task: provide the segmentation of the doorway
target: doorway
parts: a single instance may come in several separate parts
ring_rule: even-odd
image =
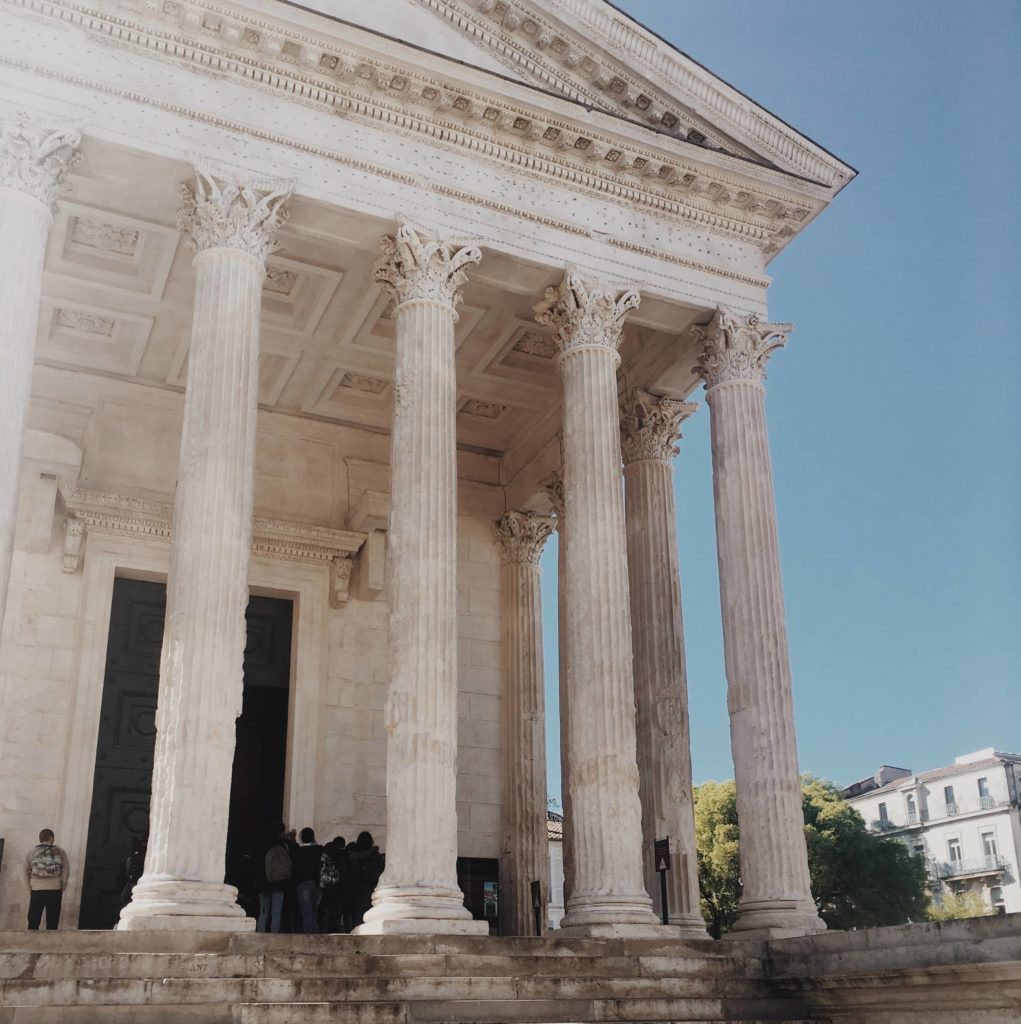
[[[114,928],[121,908],[122,866],[135,838],[147,835],[155,734],[155,718],[166,603],[165,583],[116,578],[114,584],[83,881],[79,927],[85,929]],[[286,759],[293,603],[289,600],[252,596],[246,614],[248,628],[244,667],[243,711],[237,725],[227,843],[234,864],[268,822],[282,818]]]

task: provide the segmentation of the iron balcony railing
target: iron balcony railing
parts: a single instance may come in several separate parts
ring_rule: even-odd
[[[907,825],[916,825],[920,822],[927,822],[929,817],[927,810],[922,810],[920,813],[916,810],[909,810],[907,813]]]
[[[948,861],[937,865],[937,874],[940,879],[971,874],[989,873],[1004,870],[1006,866],[1003,856],[996,855]]]
[[[956,802],[949,802],[944,805],[944,816],[948,817],[958,815],[958,806]]]
[[[991,796],[980,796],[979,801],[981,809],[991,809],[997,807],[997,799]]]

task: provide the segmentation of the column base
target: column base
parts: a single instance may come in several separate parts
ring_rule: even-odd
[[[363,924],[356,927],[353,933],[361,935],[489,935],[489,922],[474,920],[464,904],[461,890],[438,886],[388,886],[378,888],[373,895],[373,906],[366,912]]]
[[[164,876],[157,876],[150,879],[143,878],[133,889],[131,902],[122,910],[116,930],[210,931],[227,932],[250,932],[255,930],[256,921],[246,916],[244,910],[236,904],[237,890],[229,885],[175,879]]]
[[[746,904],[739,904],[738,917],[733,927],[723,938],[727,940],[754,941],[805,936],[825,931],[827,927],[813,907],[802,901],[772,900]]]
[[[651,909],[651,900],[644,895],[637,897],[611,896],[571,897],[567,911],[556,933],[570,936],[600,938],[651,938],[680,937],[679,929],[662,924]]]
[[[704,919],[701,914],[693,916],[683,915],[669,915],[669,927],[678,929],[682,938],[689,939],[711,939],[706,928]]]

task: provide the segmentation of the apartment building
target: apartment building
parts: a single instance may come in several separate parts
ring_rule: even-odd
[[[859,811],[871,831],[900,841],[925,858],[935,899],[939,900],[943,893],[977,892],[993,913],[1021,912],[1021,812],[1018,805],[1021,788],[1021,755],[987,748],[957,757],[953,764],[918,773],[885,764],[873,776],[849,785],[842,794]]]

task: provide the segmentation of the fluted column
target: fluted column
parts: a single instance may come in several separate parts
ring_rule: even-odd
[[[569,608],[566,641],[572,691],[569,698],[568,717],[572,813],[568,824],[574,841],[574,884],[561,927],[576,934],[598,935],[659,934],[642,876],[641,815],[636,757],[634,688],[618,419],[616,374],[623,319],[640,302],[634,290],[618,294],[570,270],[559,288],[548,289],[545,302],[536,308],[538,322],[556,327],[564,385],[564,460],[567,544],[565,597]]]
[[[0,374],[0,623],[2,627],[14,542],[25,431],[29,405],[45,251],[58,195],[63,190],[69,170],[80,160],[78,133],[67,128],[37,125],[23,114],[11,122],[0,125],[0,358],[3,368]]]
[[[694,336],[703,346],[700,367],[710,410],[716,523],[725,659],[740,834],[742,894],[733,938],[752,938],[804,934],[824,929],[811,895],[794,724],[792,689],[772,479],[764,407],[765,364],[773,350],[785,344],[791,325],[762,323],[756,316],[737,318],[720,309],[707,326],[694,328]]]
[[[236,889],[224,884],[224,862],[237,717],[241,714],[256,426],[261,292],[267,254],[273,250],[276,229],[284,222],[291,184],[280,181],[237,182],[230,172],[200,164],[194,189],[183,185],[180,225],[197,247],[195,293],[168,583],[168,595],[156,723],[157,731],[146,867],[118,924],[121,929],[251,930],[254,923],[236,903]]]
[[[561,804],[565,823],[569,823],[572,816],[570,769],[571,762],[569,736],[570,672],[567,655],[568,607],[566,596],[566,537],[564,503],[564,483],[562,470],[557,470],[545,481],[544,486],[553,508],[558,539],[558,692],[559,702],[561,782]],[[565,907],[573,889],[574,879],[574,844],[569,824],[565,824],[562,834],[563,881],[563,903]]]
[[[705,923],[700,911],[691,772],[690,741],[672,459],[676,455],[681,423],[698,408],[694,403],[674,401],[638,391],[625,403],[621,420],[625,489],[627,542],[637,715],[637,744],[643,831],[643,860],[645,883],[658,915],[662,915],[660,878],[655,870],[653,851],[656,839],[670,838],[671,870],[666,874],[668,919],[688,936],[706,938]]]
[[[541,933],[545,934],[547,923],[546,900],[549,894],[549,851],[547,815],[545,712],[539,556],[554,526],[551,516],[522,512],[508,512],[495,527],[502,554],[501,591],[503,705],[502,709],[503,797],[503,853],[501,869],[501,932],[508,935],[531,936],[535,934],[535,916],[531,899],[531,882],[538,879],[542,888]]]
[[[396,296],[395,393],[391,461],[391,515],[388,539],[388,584],[390,609],[391,681],[385,715],[387,734],[387,840],[385,869],[360,933],[486,933],[487,923],[472,921],[457,883],[456,749],[457,745],[456,554],[457,486],[455,440],[456,395],[454,327],[460,286],[467,280],[462,268],[481,259],[480,250],[425,239],[407,224],[385,240],[375,276]]]

